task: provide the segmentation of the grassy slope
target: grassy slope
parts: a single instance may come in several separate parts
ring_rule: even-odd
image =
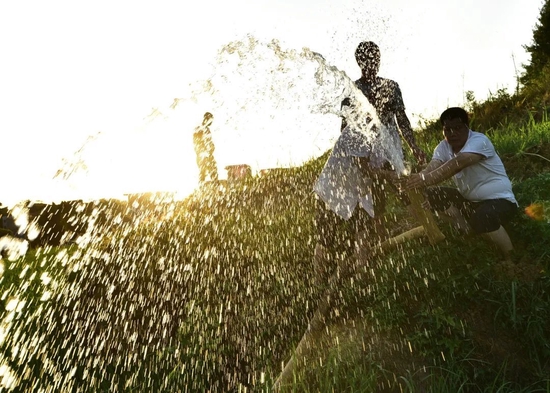
[[[114,225],[102,247],[77,256],[82,266],[76,277],[64,278],[62,263],[50,254],[27,261],[4,262],[3,291],[26,297],[28,307],[18,314],[3,347],[4,357],[18,375],[25,376],[20,382],[21,392],[38,382],[44,387],[57,386],[55,370],[65,375],[76,365],[73,383],[87,392],[116,386],[126,391],[179,391],[185,386],[191,391],[229,391],[244,385],[256,391],[267,390],[306,328],[317,298],[311,280],[314,241],[312,184],[326,157],[297,168],[233,186],[224,192],[207,187],[131,232]],[[477,391],[544,391],[550,372],[550,294],[549,266],[550,232],[547,221],[533,221],[522,214],[510,229],[523,258],[521,266],[505,270],[493,269],[499,256],[478,238],[460,239],[447,226],[442,226],[448,240],[433,247],[419,241],[408,245],[373,262],[370,269],[340,289],[340,305],[333,312],[328,328],[329,343],[302,372],[292,389],[296,391],[378,391],[401,384],[404,389],[448,392]],[[522,208],[533,202],[549,202],[550,163],[541,157],[550,157],[550,123],[491,135],[506,163]],[[44,269],[64,288],[58,301],[37,302],[44,289],[36,283]],[[19,364],[12,343],[23,335],[42,338],[41,349]],[[400,227],[407,218],[401,206],[390,203],[389,225]],[[428,152],[437,137],[423,134]],[[21,278],[21,264],[28,264],[40,274],[29,271]],[[93,385],[86,373],[100,377]],[[42,367],[51,360],[57,367]]]
[[[339,390],[360,391],[406,388],[413,391],[421,387],[427,391],[495,391],[497,387],[507,391],[546,389],[550,371],[550,300],[548,296],[549,284],[547,270],[550,266],[550,229],[547,222],[535,222],[522,213],[509,228],[521,260],[518,266],[497,267],[498,254],[479,239],[460,239],[448,227],[442,226],[448,240],[434,247],[424,244],[411,244],[375,263],[370,272],[362,277],[362,285],[348,288],[343,320],[335,321],[334,331],[349,334],[350,318],[361,329],[353,329],[351,344],[339,346],[348,349],[348,361],[343,361],[338,348],[314,354],[325,359],[324,364],[337,358],[332,367],[307,367],[302,376],[303,386],[298,383],[293,389],[297,391],[330,391],[335,385]],[[522,210],[532,203],[550,200],[550,122],[494,131],[490,136],[501,155],[514,184],[514,189]],[[424,135],[425,148],[430,151],[436,143],[432,135]],[[400,219],[407,219],[397,205],[392,212]],[[356,350],[370,341],[365,352]]]
[[[520,265],[503,268],[497,266],[498,255],[481,240],[457,238],[450,228],[443,226],[447,241],[434,247],[424,244],[411,244],[389,255],[374,266],[365,279],[368,296],[358,296],[361,290],[351,289],[346,303],[346,314],[356,316],[367,328],[355,329],[352,348],[370,341],[365,352],[351,351],[352,362],[335,362],[333,367],[307,368],[302,377],[307,387],[294,389],[298,391],[330,391],[332,386],[351,391],[393,390],[398,384],[413,391],[421,387],[427,391],[504,391],[547,391],[550,374],[550,283],[547,271],[550,266],[550,230],[548,221],[536,222],[522,213],[509,229],[521,260]],[[512,126],[494,131],[490,135],[506,166],[522,210],[534,202],[548,202],[550,196],[550,122],[516,128]],[[421,135],[426,149],[431,152],[439,136]],[[325,362],[334,358],[338,350],[324,351]],[[373,373],[373,368],[387,371]],[[397,207],[397,215],[404,218]],[[433,367],[426,373],[425,367]]]

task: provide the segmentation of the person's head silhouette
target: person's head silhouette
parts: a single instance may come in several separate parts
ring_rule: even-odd
[[[370,80],[374,79],[377,75],[379,70],[380,64],[380,50],[378,46],[374,42],[370,41],[365,41],[360,43],[356,49],[355,54],[356,61],[360,68],[362,73],[363,77]]]

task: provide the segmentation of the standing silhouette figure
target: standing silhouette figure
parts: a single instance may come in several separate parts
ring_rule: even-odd
[[[214,157],[215,146],[213,142],[210,127],[213,120],[213,116],[209,111],[204,114],[203,120],[201,125],[197,127],[193,135],[193,141],[197,165],[199,169],[199,183],[203,184],[208,181],[217,181],[218,179],[217,164]]]

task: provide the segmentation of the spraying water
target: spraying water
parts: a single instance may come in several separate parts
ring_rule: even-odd
[[[18,274],[24,285],[7,289],[2,299],[10,299],[9,313],[3,313],[1,343],[4,353],[1,362],[6,387],[25,390],[40,385],[44,391],[86,391],[91,387],[122,391],[133,386],[150,391],[169,390],[175,386],[187,386],[193,391],[208,385],[212,391],[226,391],[239,386],[252,386],[265,379],[265,360],[275,354],[281,357],[286,333],[303,317],[277,312],[270,294],[277,293],[276,301],[279,309],[290,303],[306,309],[312,295],[300,279],[296,268],[287,270],[281,265],[260,262],[285,257],[287,261],[309,260],[309,248],[293,242],[303,238],[307,247],[314,241],[307,228],[308,217],[301,211],[295,211],[296,223],[279,222],[278,204],[265,189],[234,190],[214,187],[194,194],[179,203],[131,205],[123,201],[76,203],[70,219],[85,221],[85,230],[61,251],[47,247],[37,250],[33,262]],[[257,167],[300,164],[330,147],[338,133],[340,117],[383,153],[398,171],[403,169],[402,153],[395,150],[371,105],[345,73],[327,63],[321,55],[306,48],[299,51],[283,49],[277,41],[264,43],[250,37],[224,46],[216,59],[216,73],[191,97],[176,100],[169,109],[156,111],[138,131],[113,137],[100,135],[90,138],[56,175],[60,181],[84,182],[128,185],[127,179],[155,178],[170,173],[156,187],[171,188],[183,169],[181,156],[191,157],[190,144],[184,145],[182,127],[191,125],[204,109],[214,112],[218,127],[214,132],[222,166],[235,160],[256,161]],[[41,293],[39,304],[23,302],[30,289]],[[160,163],[152,157],[152,142],[162,145]],[[311,187],[304,183],[296,196],[308,201]],[[328,122],[333,128],[331,138],[319,137]],[[22,249],[21,242],[3,242],[2,247]],[[130,156],[115,143],[130,143]],[[264,249],[249,248],[262,236]],[[341,101],[349,96],[353,104],[341,110]],[[271,336],[265,336],[265,326],[276,327]],[[188,194],[197,184],[189,180]],[[305,180],[295,176],[293,186]],[[288,149],[286,159],[279,150]],[[147,165],[136,165],[147,157]],[[218,226],[223,216],[225,227]],[[292,293],[304,293],[297,299]]]
[[[339,118],[345,118],[354,131],[362,134],[400,173],[403,169],[402,153],[393,139],[380,123],[373,108],[346,73],[329,64],[321,55],[306,48],[299,50],[282,48],[278,41],[262,42],[250,36],[245,40],[232,42],[221,48],[215,60],[214,73],[211,78],[190,88],[189,96],[178,98],[167,108],[155,108],[137,129],[122,130],[115,133],[100,133],[89,138],[58,171],[56,178],[73,190],[79,190],[95,199],[99,197],[119,197],[126,193],[157,191],[175,192],[183,199],[197,186],[198,176],[190,136],[207,110],[215,115],[212,130],[220,177],[225,177],[225,165],[248,164],[256,171],[266,168],[298,166],[330,149],[339,135]],[[350,98],[352,105],[341,108],[343,98]],[[367,115],[374,121],[364,122]],[[374,126],[379,133],[372,132]]]

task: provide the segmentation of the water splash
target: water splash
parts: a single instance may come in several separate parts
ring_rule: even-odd
[[[267,168],[298,166],[330,149],[339,134],[341,117],[366,137],[400,173],[403,169],[402,153],[378,119],[374,109],[347,74],[327,62],[322,55],[307,48],[297,49],[286,49],[276,40],[264,42],[248,35],[244,40],[231,42],[220,49],[214,61],[214,72],[211,78],[189,87],[188,95],[176,99],[166,108],[154,108],[139,127],[114,133],[100,133],[90,137],[60,169],[54,176],[69,185],[74,194],[79,190],[93,198],[106,197],[120,197],[124,194],[151,191],[174,192],[184,198],[198,185],[198,171],[195,164],[191,133],[201,121],[203,112],[209,111],[214,114],[212,133],[216,147],[215,156],[220,177],[224,178],[226,165],[249,164],[254,172]],[[343,98],[350,98],[352,105],[341,108]],[[374,121],[365,122],[367,116]]]
[[[212,185],[177,203],[133,205],[124,200],[83,203],[66,213],[86,222],[85,231],[65,245],[62,251],[47,246],[34,256],[33,265],[20,276],[21,286],[8,288],[5,299],[23,299],[35,292],[37,301],[14,308],[4,334],[2,363],[21,379],[9,383],[31,388],[39,379],[45,390],[81,390],[106,384],[118,392],[131,385],[144,390],[167,390],[175,386],[224,391],[265,382],[265,363],[270,356],[284,357],[285,335],[307,324],[307,315],[293,315],[293,308],[307,309],[315,294],[301,279],[309,274],[307,265],[314,242],[308,212],[312,211],[311,185],[306,174],[298,173],[282,181],[276,177],[256,186],[235,188]],[[328,64],[321,55],[310,50],[283,49],[277,41],[264,43],[250,37],[243,41],[232,42],[221,49],[216,60],[216,73],[191,97],[175,100],[169,108],[154,111],[137,131],[112,135],[98,134],[86,142],[75,158],[57,173],[58,180],[88,183],[86,187],[113,183],[120,191],[121,178],[141,180],[159,173],[180,176],[182,167],[175,164],[183,149],[183,125],[195,125],[205,107],[214,112],[218,127],[214,132],[222,164],[238,159],[256,160],[262,166],[299,164],[329,149],[340,131],[341,116],[383,150],[381,125],[375,134],[371,125],[379,123],[372,108],[345,73]],[[266,157],[271,149],[287,151],[287,157]],[[341,101],[349,96],[354,104],[342,112]],[[296,211],[280,216],[281,203]],[[151,155],[153,151],[166,157],[160,163]],[[148,167],[133,165],[147,156]],[[300,200],[295,206],[279,197]],[[363,120],[368,114],[374,121],[368,125]],[[291,150],[306,144],[305,152]],[[153,141],[165,147],[156,151]],[[400,158],[391,156],[397,168]],[[284,260],[287,264],[264,263]],[[164,185],[174,185],[169,177]],[[330,138],[320,137],[326,130]],[[223,144],[232,139],[229,149]],[[271,335],[265,333],[266,326],[270,327]]]
[[[343,117],[350,126],[364,135],[366,139],[390,161],[399,172],[404,170],[402,152],[395,145],[386,128],[380,122],[374,108],[345,72],[328,63],[322,55],[307,48],[299,50],[283,48],[277,40],[262,42],[249,35],[246,40],[231,42],[220,50],[217,57],[218,71],[209,81],[207,93],[211,96],[215,110],[221,113],[224,120],[224,127],[252,140],[258,135],[270,143],[276,138],[285,140],[285,148],[292,149],[291,144],[297,145],[296,136],[311,135],[322,130],[333,137],[332,142],[338,135],[339,127],[335,124]],[[312,145],[303,154],[300,164],[318,154]],[[351,105],[342,108],[341,103],[346,98],[350,99]],[[327,123],[335,129],[327,132]],[[367,122],[367,117],[373,121]]]

